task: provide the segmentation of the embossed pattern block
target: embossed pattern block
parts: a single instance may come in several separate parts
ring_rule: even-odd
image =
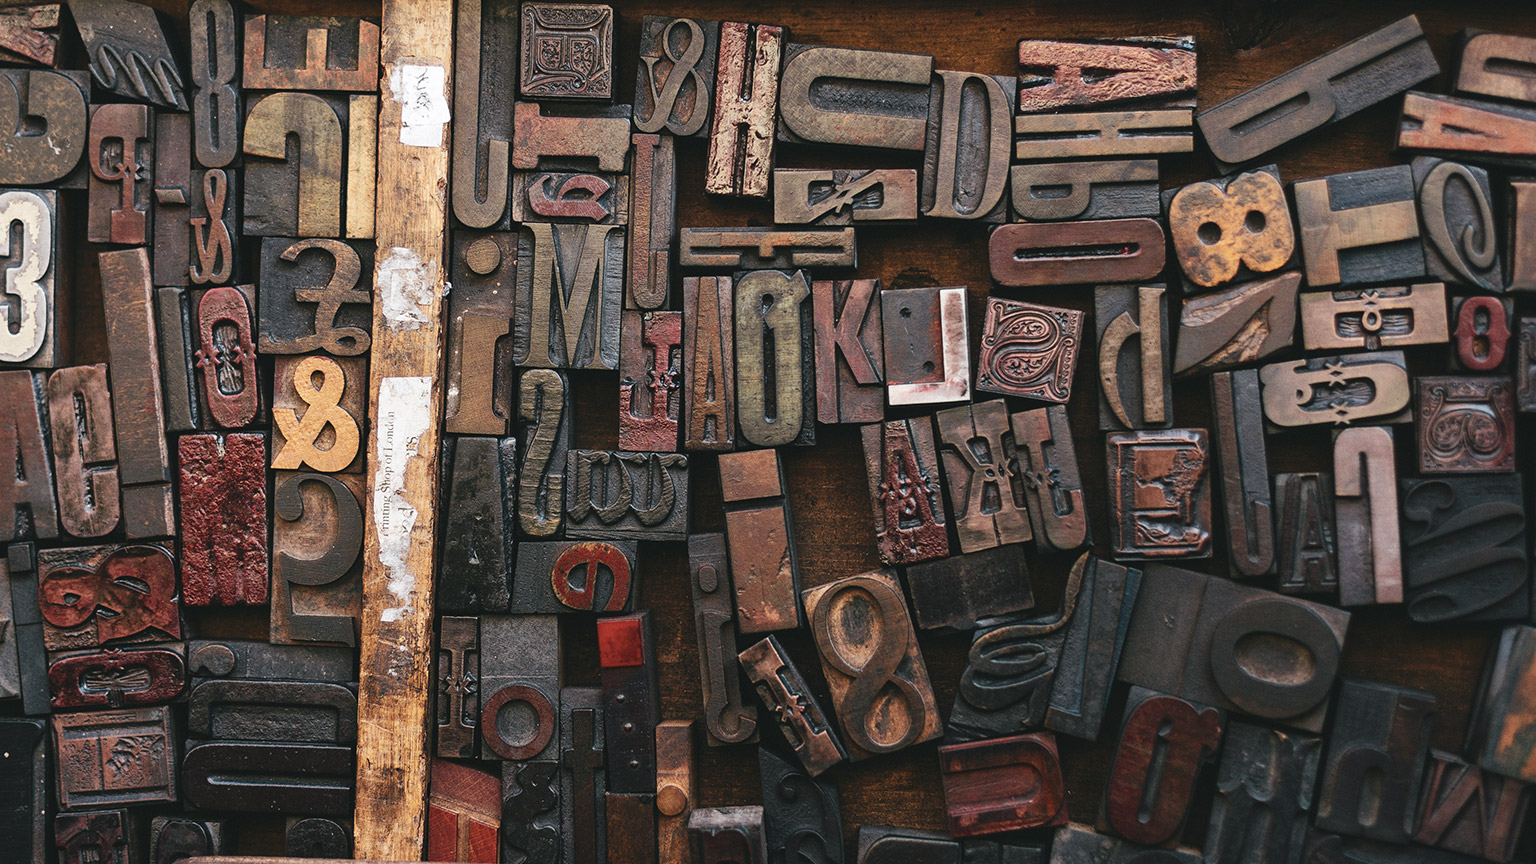
[[[444,462],[447,486],[441,569],[438,575],[436,606],[442,610],[464,612],[507,612],[510,604],[510,579],[513,556],[512,533],[516,483],[516,440],[473,436],[458,436],[449,442]]]
[[[285,355],[324,351],[335,356],[353,356],[367,352],[371,344],[370,328],[372,297],[363,274],[373,272],[372,245],[322,238],[299,240],[264,237],[261,244],[260,279],[258,294],[259,329],[258,342],[259,353]]]
[[[815,228],[784,230],[773,228],[697,228],[683,227],[679,236],[679,264],[685,268],[720,270],[749,270],[807,268],[852,269],[856,264],[855,229],[851,227]]]
[[[741,665],[765,706],[778,724],[780,731],[810,775],[814,778],[845,758],[845,751],[813,693],[776,638],[770,635],[738,654]],[[701,811],[696,811],[691,823]]]
[[[114,531],[120,519],[119,481],[112,425],[112,410],[105,363],[54,370],[49,376],[46,387],[60,522],[69,535],[84,538],[100,537]]]
[[[303,644],[326,643],[356,645],[362,597],[361,569],[363,477],[359,475],[330,476],[306,472],[281,473],[274,477],[272,540],[273,562],[270,640],[276,644]]]
[[[330,18],[280,15],[258,15],[245,18],[244,85],[247,89],[341,91],[375,91],[379,84],[380,27],[375,21],[359,18]]]
[[[178,645],[170,647],[77,652],[56,652],[48,668],[49,684],[53,707],[57,709],[102,708],[127,708],[167,703],[182,693],[186,683],[186,664]]]
[[[563,172],[520,172],[513,173],[511,188],[511,214],[514,222],[543,222],[624,225],[629,224],[630,192],[629,178],[623,175]]]
[[[1303,343],[1308,350],[1382,349],[1415,345],[1445,343],[1449,338],[1444,284],[1422,283],[1412,285],[1301,293],[1300,298]]]
[[[1100,286],[1094,292],[1095,312],[1099,349],[1097,368],[1100,382],[1099,425],[1102,430],[1137,429],[1166,427],[1172,424],[1172,401],[1167,293],[1163,285],[1144,286]],[[1128,344],[1134,338],[1137,350],[1128,350]]]
[[[507,231],[512,110],[517,84],[517,65],[507,62],[519,48],[519,18],[516,0],[457,0],[454,49],[454,104],[452,116],[459,119],[452,125],[451,183],[452,213],[460,226]]]
[[[1490,291],[1503,291],[1503,269],[1498,247],[1498,232],[1492,207],[1492,190],[1487,171],[1481,168],[1429,157],[1418,157],[1412,163],[1422,227],[1427,271],[1432,278],[1463,284]]]
[[[924,418],[872,424],[861,428],[878,552],[883,562],[894,565],[907,565],[948,556],[950,550],[943,505],[940,499],[938,469],[931,424]]]
[[[1334,514],[1333,474],[1324,472],[1299,472],[1274,474],[1274,497],[1278,507],[1277,591],[1289,594],[1318,594],[1335,592],[1338,588],[1337,549],[1337,531]]]
[[[1514,359],[1517,409],[1523,413],[1536,411],[1536,318],[1521,317],[1517,323],[1517,352]]]
[[[1316,827],[1320,830],[1400,844],[1407,843],[1413,833],[1419,792],[1436,712],[1436,698],[1425,692],[1383,684],[1345,679],[1341,682],[1317,799]]]
[[[1218,162],[1228,167],[1250,162],[1303,135],[1339,121],[1403,91],[1439,73],[1439,68],[1416,17],[1410,15],[1362,36],[1213,107],[1201,111],[1196,118],[1204,138]],[[1307,101],[1302,107],[1292,107],[1304,96]]]
[[[817,281],[812,284],[812,296],[815,355],[817,421],[824,423],[873,423],[882,419],[884,410],[884,362],[879,279]]]
[[[431,765],[425,846],[427,860],[493,863],[499,862],[501,807],[500,781],[496,775],[435,758]]]
[[[1457,476],[1427,479],[1404,478],[1399,483],[1406,601],[1409,617],[1417,621],[1474,620],[1521,620],[1529,618],[1530,601],[1523,488],[1519,474],[1483,476]]]
[[[1193,114],[1190,108],[1031,114],[1019,113],[1014,122],[1015,158],[1022,161],[1068,159],[1092,157],[1105,158],[1176,155],[1193,151]]]
[[[1139,217],[1157,217],[1162,213],[1158,190],[1159,168],[1156,159],[1056,162],[1015,165],[1010,169],[1012,188],[1011,196],[1012,212],[1015,221],[1032,222],[1075,220],[1098,220]]]
[[[1281,864],[1298,861],[1305,844],[1322,742],[1316,737],[1279,731],[1243,722],[1231,722],[1226,729],[1216,783],[1216,793],[1204,849],[1206,861],[1212,864]]]
[[[1429,764],[1414,842],[1495,862],[1517,861],[1518,845],[1529,814],[1533,792],[1531,785],[1484,771],[1449,753],[1431,749]]]
[[[809,302],[811,287],[806,271],[755,270],[738,274],[735,280],[734,319],[737,419],[741,435],[748,443],[762,447],[814,445],[816,411],[813,310]]]
[[[610,225],[555,225],[547,223],[527,223],[521,230],[518,246],[517,298],[514,319],[514,363],[523,367],[609,369],[618,368],[620,313],[623,307],[624,229]]]
[[[671,452],[678,450],[685,375],[683,361],[683,312],[641,312],[626,310],[623,314],[620,341],[620,373],[618,443],[620,450],[635,451]]]
[[[201,404],[217,428],[237,429],[253,423],[267,407],[259,386],[254,340],[256,333],[253,312],[255,290],[253,286],[230,287],[222,286],[203,291],[194,300],[196,311],[193,342],[196,347],[192,359],[197,378],[201,380]]]
[[[1061,769],[1054,736],[1046,732],[991,740],[949,745],[939,748],[939,759],[950,834],[958,838],[1066,824],[1067,816]]]
[[[1335,508],[1338,530],[1338,554],[1340,602],[1343,606],[1403,602],[1402,562],[1399,541],[1397,485],[1391,429],[1386,427],[1366,427],[1339,431],[1334,442]]]
[[[928,116],[928,96],[933,61],[930,55],[923,55],[789,43],[783,49],[783,68],[778,87],[778,137],[781,141],[909,150],[923,150]]]
[[[518,85],[520,96],[529,99],[575,99],[610,100],[613,95],[614,14],[612,6],[597,4],[527,2],[522,5],[520,67]]]
[[[175,803],[177,799],[176,742],[173,719],[167,707],[153,707],[130,710],[85,712],[54,715],[51,726],[58,757],[58,801],[64,809],[103,807],[127,804]]]
[[[1258,373],[1252,370],[1214,373],[1211,379],[1212,424],[1227,540],[1229,565],[1238,577],[1255,577],[1269,574],[1274,569],[1275,553],[1274,519],[1261,408]]]
[[[1134,218],[1054,223],[1025,223],[1000,226],[992,232],[989,242],[989,264],[991,276],[998,284],[1009,287],[1136,282],[1155,278],[1162,271],[1166,258],[1164,231],[1158,219]]]
[[[741,633],[750,634],[800,627],[803,621],[800,609],[800,577],[782,465],[777,450],[756,450],[720,455],[719,468],[737,616]]]
[[[1454,89],[1458,92],[1528,103],[1536,101],[1536,88],[1513,68],[1519,64],[1536,62],[1536,38],[1468,29],[1463,31],[1458,62],[1454,71]]]
[[[1042,549],[1063,551],[1077,548],[1090,541],[1090,532],[1075,445],[1065,406],[1057,405],[1015,413],[1011,420],[1019,469],[1023,478],[1026,500],[1035,539]]]
[[[7,87],[7,105],[0,112],[0,156],[5,165],[0,168],[0,181],[7,185],[44,185],[56,183],[74,171],[84,153],[88,132],[87,106],[90,83],[87,73],[8,69],[0,73],[0,79]],[[29,118],[38,118],[55,137],[28,134]],[[20,96],[26,96],[26,115],[20,111]]]
[[[1028,541],[1033,538],[1024,496],[1024,485],[1014,453],[1015,447],[1006,407],[1001,399],[938,411],[935,416],[939,439],[939,453],[944,475],[945,493],[954,517],[961,552],[973,552],[1004,544]]]
[[[944,403],[970,400],[971,395],[970,362],[968,335],[967,291],[962,286],[891,289],[880,292],[887,398],[892,406]]]
[[[1076,609],[1072,612],[1061,646],[1050,688],[1049,704],[1045,716],[1045,726],[1054,731],[1088,740],[1097,740],[1110,697],[1122,649],[1141,584],[1142,571],[1084,553],[1073,566],[1072,574],[1081,580]]]
[[[694,720],[665,720],[658,724],[655,731],[657,765],[655,802],[658,864],[691,864],[691,855],[687,827],[689,817],[696,804],[699,783],[694,748]],[[768,770],[764,769],[764,785],[768,782]]]
[[[1100,816],[1100,827],[1139,844],[1159,846],[1177,841],[1192,803],[1196,785],[1205,763],[1213,757],[1220,747],[1225,718],[1221,710],[1139,687],[1131,688],[1125,718],[1110,772],[1110,778]]]
[[[927,672],[899,583],[891,571],[873,571],[837,580],[803,592],[802,597],[850,760],[855,761],[894,751],[938,737],[943,729]],[[896,699],[881,699],[888,687],[901,694]]]
[[[1403,352],[1382,350],[1369,353],[1325,356],[1266,365],[1259,370],[1265,419],[1276,427],[1299,427],[1324,424],[1347,426],[1363,421],[1389,423],[1406,422],[1410,390]]]
[[[512,163],[513,170],[569,171],[619,173],[625,170],[630,140],[630,106],[588,106],[576,116],[546,115],[539,103],[519,101],[513,105],[514,133]]]
[[[1267,278],[1254,280],[1210,293],[1185,298],[1181,310],[1172,369],[1175,376],[1214,371],[1253,362],[1292,345],[1296,331],[1297,290],[1302,278],[1300,272],[1289,272]]]
[[[37,600],[42,616],[44,641],[49,651],[98,647],[129,642],[174,640],[181,637],[180,602],[176,594],[176,565],[168,550],[156,545],[125,545],[42,550],[37,553]]]
[[[1511,353],[1513,318],[1513,303],[1510,299],[1485,296],[1455,298],[1452,303],[1454,326],[1452,333],[1452,364],[1468,371],[1481,372],[1495,372],[1500,370]]]
[[[516,281],[516,235],[508,233],[453,232],[449,274],[454,288],[448,297],[445,429],[450,434],[505,436],[512,415],[514,396],[511,335]]]
[[[1292,184],[1306,277],[1312,287],[1414,279],[1425,274],[1424,251],[1419,239],[1420,233],[1412,169],[1406,165],[1339,174]]]
[[[1023,39],[1018,43],[1019,73],[1019,113],[1029,113],[1150,100],[1163,101],[1194,92],[1197,81],[1195,42],[1194,36],[1129,36],[1110,39],[1059,40]]]
[[[5,242],[0,247],[10,259],[4,295],[7,326],[0,329],[0,367],[52,368],[66,362],[72,306],[67,299],[68,280],[60,278],[67,271],[69,245],[59,231],[59,196],[54,190],[0,190],[0,225],[4,228]],[[19,245],[12,242],[12,232],[19,234]]]
[[[1012,105],[1017,82],[1010,77],[984,75],[968,72],[937,70],[931,87],[918,204],[923,216],[999,223],[1005,219],[1004,197],[1009,181]]]
[[[742,699],[736,643],[737,627],[734,616],[725,540],[721,534],[694,534],[688,540],[690,583],[695,620],[700,676],[700,688],[707,743],[712,746],[757,741],[757,710],[746,705]],[[659,796],[659,804],[666,800]]]
[[[172,50],[166,34],[168,21],[151,8],[122,0],[82,0],[70,3],[70,10],[90,61],[89,71],[95,85],[122,98],[183,112],[188,109],[178,59],[179,52]]]
[[[1533,748],[1531,736],[1536,720],[1529,708],[1536,685],[1536,675],[1531,674],[1536,665],[1536,628],[1514,625],[1503,630],[1485,662],[1482,679],[1468,725],[1465,749],[1483,769],[1527,783],[1536,782],[1536,752]]]
[[[628,794],[657,791],[656,727],[660,722],[660,696],[657,678],[655,645],[649,609],[635,614],[603,618],[597,622],[597,639],[603,695],[604,736],[608,758],[608,787],[611,792]],[[653,819],[651,807],[647,807],[647,818]]]
[[[635,133],[631,136],[633,157],[630,179],[631,192],[629,204],[632,210],[626,273],[625,308],[649,310],[669,307],[673,267],[672,245],[677,235],[676,214],[677,181],[674,139],[668,135]]]
[[[917,173],[911,170],[885,169],[776,169],[773,173],[775,224],[844,225],[861,222],[915,221],[917,215]]]
[[[1118,556],[1145,559],[1176,557],[1202,558],[1211,555],[1211,457],[1206,429],[1172,429],[1164,431],[1147,431],[1108,435],[1106,442],[1110,492],[1111,543]]]
[[[503,759],[516,762],[557,759],[561,745],[563,662],[558,619],[552,615],[482,615],[479,634],[478,699],[480,707],[474,722],[482,742],[481,755],[485,760]]]
[[[1513,381],[1508,378],[1463,377],[1440,376],[1415,378],[1415,424],[1419,458],[1418,468],[1425,473],[1507,472],[1515,469],[1515,417]]]
[[[687,455],[672,453],[624,453],[613,451],[571,450],[568,455],[566,485],[566,535],[572,538],[611,539],[686,540],[689,519],[689,476]]]
[[[151,203],[155,157],[155,128],[151,111],[147,106],[117,103],[94,106],[91,110],[90,129],[87,151],[91,174],[88,190],[87,242],[144,245],[153,236]]]
[[[267,462],[267,438],[263,434],[235,433],[226,435],[200,434],[183,436],[179,441],[179,487],[183,602],[192,607],[261,604],[268,602],[269,543],[265,470]]]
[[[773,164],[781,58],[787,33],[783,27],[732,21],[721,23],[715,98],[704,190],[711,194],[766,198]]]
[[[563,528],[565,505],[564,470],[567,453],[572,444],[571,398],[569,385],[564,375],[555,370],[534,370],[523,371],[519,383],[518,409],[522,427],[523,454],[517,474],[517,513],[519,534],[524,537],[546,539],[557,536]]]
[[[734,449],[736,441],[734,291],[730,277],[697,276],[683,278],[684,329],[683,333],[684,367],[688,384],[683,402],[686,410],[683,447],[688,450],[718,451]]]
[[[1206,290],[1291,267],[1297,249],[1296,234],[1278,169],[1272,165],[1239,174],[1192,184],[1164,194],[1168,212],[1169,233],[1175,256],[1193,290]]]
[[[836,785],[810,777],[799,767],[769,747],[760,747],[758,751],[762,794],[765,839],[768,847],[788,860],[816,860],[831,864],[843,864],[843,833],[839,798]]]
[[[1409,92],[1404,98],[1397,142],[1399,149],[1432,153],[1455,158],[1529,166],[1536,155],[1536,147],[1530,143],[1530,136],[1536,132],[1536,111],[1483,101],[1422,92]]]
[[[0,25],[0,58],[8,62],[35,64],[51,68],[58,64],[58,45],[61,3],[29,5],[7,10]]]
[[[513,588],[513,609],[519,613],[612,613],[629,611],[638,592],[638,560],[635,540],[529,542],[519,544]]]
[[[689,817],[688,830],[692,841],[693,859],[702,864],[765,864],[768,860],[764,837],[764,808],[760,806],[745,806],[703,809],[697,810]]]
[[[719,50],[720,22],[711,20],[645,15],[641,21],[639,56],[633,105],[635,127],[640,133],[655,134],[664,130],[680,137],[705,137],[711,131],[707,123],[713,96]]]
[[[976,383],[977,389],[1004,395],[1024,397],[1065,404],[1071,396],[1071,386],[1082,341],[1083,311],[1011,301],[990,296],[987,300]]]
[[[54,841],[59,864],[93,864],[98,861],[107,864],[134,864],[131,847],[136,838],[132,830],[133,823],[128,811],[122,809],[76,813],[58,813],[52,817]],[[40,843],[31,860],[36,864],[47,859]]]
[[[436,680],[434,709],[436,732],[436,756],[474,759],[478,754],[481,686],[479,634],[479,619],[475,617],[444,615],[439,622],[436,655]]]
[[[0,436],[0,453],[8,454],[5,462],[10,471],[0,473],[0,540],[50,539],[57,538],[59,521],[45,419],[45,379],[43,374],[19,370],[2,370],[0,374]]]

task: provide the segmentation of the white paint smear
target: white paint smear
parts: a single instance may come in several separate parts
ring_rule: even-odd
[[[377,293],[388,325],[394,332],[408,332],[427,325],[429,321],[427,310],[433,298],[433,287],[440,267],[436,261],[423,261],[414,250],[403,247],[391,247],[388,254],[377,266],[376,277]]]
[[[376,447],[377,477],[372,489],[373,501],[372,513],[379,542],[379,560],[389,573],[387,586],[396,604],[382,611],[381,622],[399,622],[411,609],[411,598],[416,588],[416,576],[407,562],[411,532],[419,512],[404,496],[406,470],[410,460],[417,454],[419,438],[429,429],[431,415],[431,377],[387,377],[382,379],[378,399],[378,431]]]
[[[393,68],[389,81],[392,97],[401,104],[400,142],[408,146],[427,147],[439,147],[443,145],[444,129],[451,118],[451,111],[445,95],[445,69],[440,66],[401,63]]]

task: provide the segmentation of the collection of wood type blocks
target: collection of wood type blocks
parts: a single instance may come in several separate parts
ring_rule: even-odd
[[[1536,39],[1466,31],[1444,94],[1414,90],[1442,71],[1415,17],[1395,21],[1217,105],[1197,105],[1193,36],[1020,40],[1016,75],[939,70],[927,55],[796,42],[781,25],[644,16],[632,99],[616,92],[614,8],[596,4],[455,0],[451,102],[412,104],[399,136],[449,135],[445,321],[417,317],[407,252],[375,237],[380,170],[381,93],[423,93],[435,67],[382,64],[378,20],[260,14],[232,0],[192,1],[189,46],[166,18],[130,0],[0,7],[0,75],[14,91],[0,143],[0,460],[0,852],[0,864],[164,864],[237,852],[241,813],[282,813],[285,856],[348,858],[360,799],[359,700],[396,672],[361,666],[365,520],[389,510],[388,461],[365,442],[414,434],[369,401],[376,301],[395,328],[443,328],[445,393],[432,655],[400,662],[432,670],[425,859],[516,864],[1301,864],[1441,864],[1530,861],[1536,758],[1536,624],[1516,418],[1536,406],[1536,78]],[[1351,610],[1390,604],[1415,623],[1476,622],[1499,628],[1461,753],[1430,749],[1437,704],[1428,692],[1340,675]],[[802,575],[785,457],[840,423],[858,427],[879,570]],[[857,267],[856,234],[925,220],[976,223],[995,294],[937,282],[886,286]],[[836,766],[932,746],[948,831],[866,824],[844,837]],[[1275,157],[1285,144],[1389,99],[1401,103],[1396,166],[1282,179]],[[659,542],[686,554],[702,712],[664,717],[656,624],[641,598],[684,577],[641,568]],[[679,226],[678,150],[703,155],[703,192],[772,206],[771,227]],[[1063,766],[1074,739],[1114,745],[1095,825],[1070,821]],[[698,745],[756,748],[762,797],[722,802],[698,770]],[[70,342],[74,271],[101,286],[106,363],[78,365]],[[905,152],[908,168],[776,168],[777,148]],[[919,633],[970,638],[952,704],[940,706]],[[1272,473],[1265,441],[1309,434],[1332,470]],[[618,422],[577,435],[576,390],[617,378]],[[693,531],[691,479],[718,475],[724,533]],[[1162,161],[1195,154],[1198,138],[1214,159],[1213,179],[1163,189]],[[265,618],[266,638],[212,638],[201,627],[245,606]],[[1025,548],[1066,582],[1058,608],[1037,610]],[[1209,388],[1208,425],[1175,416],[1174,380]],[[1031,289],[1083,287],[1075,307],[1033,303]],[[563,650],[575,633],[596,635],[584,669]],[[1086,486],[1079,460],[1097,460],[1102,433],[1105,486]],[[1074,426],[1067,407],[1093,401],[1098,427]],[[1080,360],[1098,388],[1072,394]]]

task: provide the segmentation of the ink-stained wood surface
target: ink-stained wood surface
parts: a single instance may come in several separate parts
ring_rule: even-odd
[[[1451,69],[1456,33],[1465,26],[1536,36],[1536,22],[1493,0],[1385,0],[1367,5],[1308,0],[1259,4],[1174,0],[1154,6],[1132,0],[1103,0],[1087,12],[1079,2],[1048,0],[1022,11],[979,0],[950,0],[941,7],[919,0],[891,0],[878,4],[833,0],[817,5],[774,0],[742,13],[710,0],[616,2],[615,93],[632,94],[641,16],[651,14],[785,25],[795,42],[933,54],[936,69],[1015,74],[1018,38],[1112,37],[1132,33],[1193,33],[1199,46],[1201,106],[1214,105],[1408,13],[1417,13],[1442,68]],[[1409,624],[1400,607],[1357,607],[1341,659],[1345,674],[1426,688],[1439,697],[1440,714],[1432,746],[1457,753],[1486,648],[1498,635],[1488,624]],[[859,493],[865,470],[858,428],[852,425],[818,429],[818,446],[785,451],[790,506],[808,587],[880,566],[867,497]],[[988,291],[985,230],[973,223],[945,220],[860,232],[858,271],[815,278],[880,278],[886,286],[969,285],[970,330],[979,339]],[[841,794],[846,858],[852,862],[860,825],[888,824],[940,830],[945,826],[942,791],[933,780],[937,756],[934,741],[857,764],[839,766],[825,775]],[[639,604],[656,614],[663,717],[697,716],[701,704],[684,547],[668,544],[648,547]],[[1398,124],[1397,107],[1389,100],[1268,153],[1288,181],[1407,162],[1391,153]],[[766,204],[704,195],[707,141],[678,141],[678,226],[745,225],[768,216]],[[754,747],[700,747],[696,806],[708,808],[759,800]],[[1059,736],[1069,811],[1076,822],[1093,822],[1114,741],[1095,744]],[[120,308],[104,316],[94,286],[95,250],[77,260],[74,365],[108,362],[103,322],[123,320]],[[577,447],[613,449],[617,393],[610,376],[573,382]],[[939,703],[947,717],[970,642],[969,635],[923,630],[918,636]],[[1271,472],[1332,471],[1329,431],[1319,427],[1280,435],[1267,442]],[[1038,609],[1054,614],[1075,553],[1028,553]],[[265,0],[258,9],[271,14],[379,15],[378,0]],[[711,457],[703,456],[695,470],[694,532],[723,531]],[[1208,387],[1198,378],[1174,383],[1173,415],[1179,426],[1209,427]],[[243,813],[236,852],[275,851],[282,847],[283,819]],[[1096,425],[1094,364],[1079,363],[1070,410],[1073,431],[1090,434]],[[268,631],[267,610],[258,608],[203,617],[209,632],[265,639]],[[1205,155],[1162,158],[1163,188],[1209,180],[1220,173]],[[1028,289],[1028,302],[1092,311],[1091,291],[1055,287]],[[591,668],[586,684],[598,683],[590,628],[578,626],[565,635],[573,669]],[[847,151],[836,154],[858,167],[911,168],[914,154]],[[1092,440],[1077,448],[1085,490],[1103,489],[1105,467]],[[800,669],[819,683],[820,672],[808,634],[781,636]],[[825,168],[827,151],[789,146],[777,148],[780,167]],[[1443,371],[1443,350],[1410,348],[1409,369],[1415,375]],[[1091,526],[1108,526],[1106,497],[1091,492],[1085,500]],[[150,0],[175,17],[183,34],[185,0]],[[1209,573],[1225,572],[1224,551],[1194,566]],[[416,459],[411,489],[424,482],[434,460]],[[1517,319],[1535,313],[1516,293]],[[1096,549],[1106,550],[1107,531],[1095,530]],[[1204,816],[1191,818],[1191,835],[1202,833]],[[892,410],[891,418],[933,413]],[[405,780],[425,776],[425,760]],[[76,154],[84,145],[83,107]],[[744,692],[749,707],[760,704],[754,693]],[[380,157],[387,173],[399,162]],[[1026,299],[1022,292],[1000,292],[1011,299]]]

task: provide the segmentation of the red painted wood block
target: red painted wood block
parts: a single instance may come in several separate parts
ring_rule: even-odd
[[[261,604],[268,602],[269,541],[265,473],[267,461],[266,434],[233,433],[225,435],[197,434],[183,436],[179,441],[183,603],[192,607]]]
[[[1049,826],[1061,826],[1067,823],[1063,781],[1054,734],[1038,733],[939,747],[940,768],[951,834],[958,838]]]

